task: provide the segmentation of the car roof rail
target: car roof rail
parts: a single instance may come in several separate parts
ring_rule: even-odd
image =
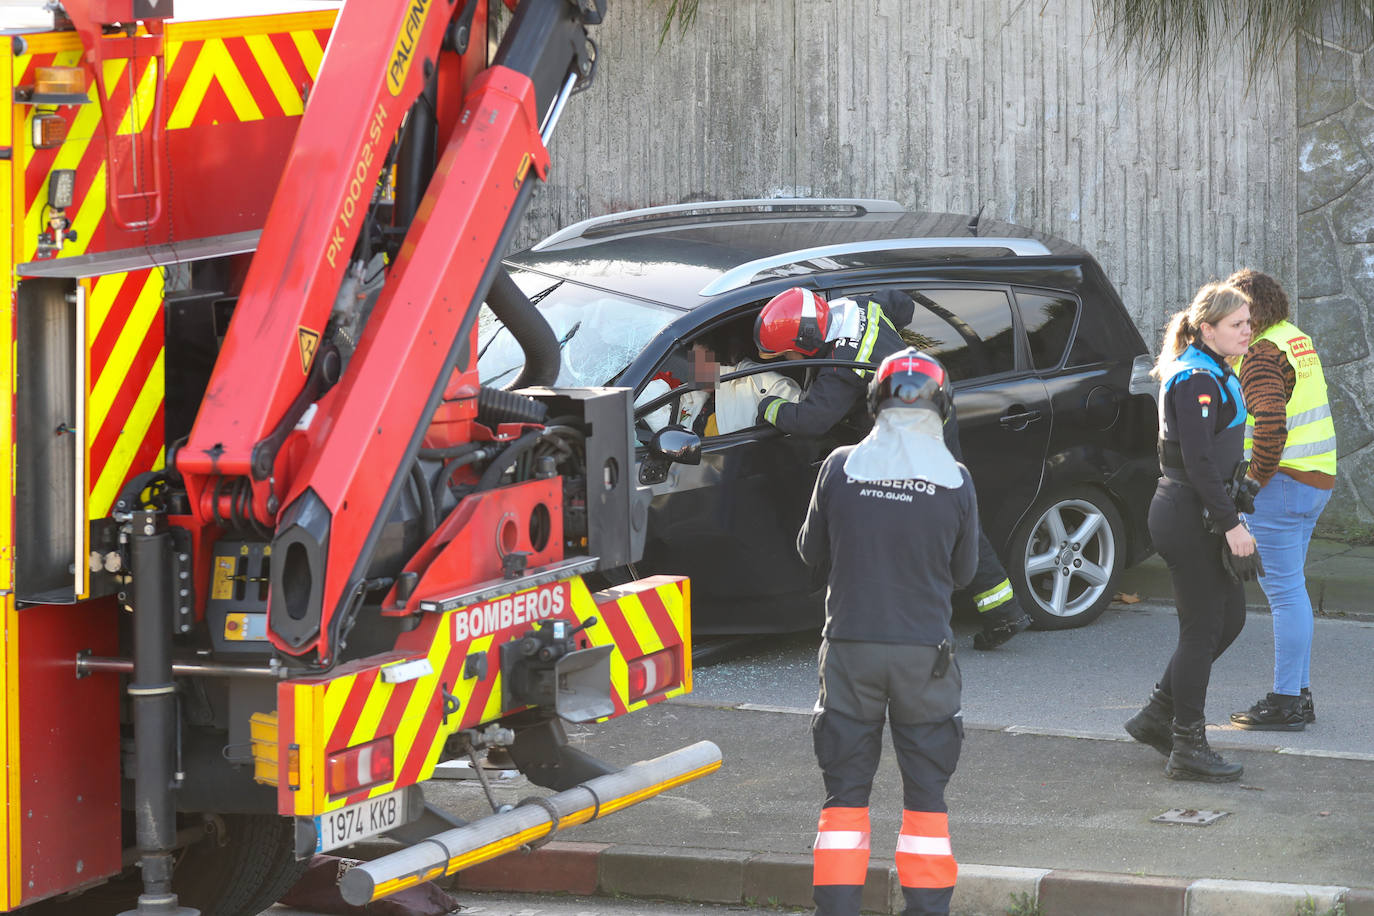
[[[849,198],[761,198],[719,201],[709,201],[645,208],[608,214],[581,221],[558,231],[535,244],[531,250],[540,251],[562,243],[585,237],[590,233],[614,228],[635,229],[637,224],[651,222],[686,221],[694,217],[730,212],[746,215],[798,215],[817,214],[861,216],[876,213],[904,213],[906,208],[896,201],[879,199]],[[835,212],[842,210],[852,211],[847,214]]]
[[[774,269],[797,265],[814,260],[883,251],[917,251],[935,249],[983,249],[1008,251],[1015,256],[1042,256],[1051,254],[1050,249],[1040,241],[1028,238],[998,237],[929,237],[920,238],[877,240],[830,245],[793,251],[746,262],[722,274],[698,291],[700,296],[711,296],[746,286],[761,274]]]

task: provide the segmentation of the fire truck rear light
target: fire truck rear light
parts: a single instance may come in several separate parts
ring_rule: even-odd
[[[58,147],[66,139],[68,132],[68,124],[65,118],[55,113],[47,112],[38,112],[33,115],[32,122],[32,144],[35,149],[49,149]]]
[[[676,648],[668,648],[634,660],[629,663],[627,671],[629,700],[633,702],[676,686],[680,680],[680,668]]]
[[[34,94],[40,96],[53,96],[86,95],[85,75],[80,67],[49,66],[49,67],[37,67],[35,73]]]
[[[394,770],[393,742],[391,735],[373,741],[330,754],[326,760],[327,790],[332,797],[350,794],[362,788],[392,781]]]

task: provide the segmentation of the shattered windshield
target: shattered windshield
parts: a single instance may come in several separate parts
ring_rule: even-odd
[[[658,331],[681,314],[676,309],[522,271],[512,271],[513,278],[550,324],[560,345],[561,366],[556,386],[604,386],[613,380],[639,353]],[[484,303],[479,316],[479,373],[482,384],[500,387],[516,379],[524,363],[523,352],[513,337]]]

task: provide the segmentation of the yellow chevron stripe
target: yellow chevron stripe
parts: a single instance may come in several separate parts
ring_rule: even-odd
[[[286,116],[303,114],[303,105],[301,97],[270,38],[265,34],[246,36],[246,43],[262,71],[277,101]]]
[[[154,321],[160,318],[162,306],[162,284],[160,271],[154,270],[149,272],[129,318],[99,378],[94,385],[89,399],[88,416],[92,419],[88,444],[93,440],[96,428],[109,413],[114,399],[120,389],[140,346],[149,333]]]
[[[484,723],[492,721],[500,717],[504,711],[502,707],[503,693],[502,675],[498,671],[486,704],[481,714],[480,722]]]
[[[209,40],[203,46],[183,86],[182,91],[167,120],[167,129],[180,129],[190,125],[203,100],[213,75],[213,69],[208,63],[207,53]],[[174,49],[178,55],[183,46],[177,45]],[[170,58],[167,66],[173,65]]]
[[[396,689],[395,685],[384,682],[379,675],[374,681],[345,747],[350,747],[376,738],[381,718],[392,696]],[[328,748],[320,748],[327,752]]]
[[[313,77],[317,75],[324,52],[314,31],[294,31],[290,33],[291,39],[297,50],[308,73]]]
[[[63,249],[63,256],[72,256],[85,253],[90,243],[96,228],[104,216],[107,200],[106,161],[102,158],[78,210],[72,218],[71,229],[77,232],[77,240],[66,243]],[[29,237],[36,240],[36,233]]]
[[[630,627],[642,651],[646,655],[664,648],[664,643],[653,625],[643,604],[637,594],[619,599],[618,603],[624,615],[625,621]]]
[[[331,680],[325,688],[322,707],[322,713],[324,721],[332,724],[338,721],[357,675],[354,675]],[[321,752],[328,749],[321,747]]]
[[[231,37],[262,33],[272,34],[285,32],[293,28],[300,29],[331,28],[336,19],[337,11],[330,9],[313,12],[301,12],[247,16],[239,18],[216,19],[169,23],[167,29],[168,41],[186,42],[214,37]]]
[[[399,760],[401,748],[410,751],[428,708],[439,701],[439,680],[444,664],[453,650],[449,637],[451,631],[449,618],[445,617],[440,626],[436,646],[440,651],[432,664],[434,672],[427,689],[418,686],[398,726],[396,746]],[[450,689],[462,705],[456,717],[451,717],[448,725],[440,725],[430,746],[423,751],[425,755],[417,776],[417,782],[431,777],[440,754],[448,736],[458,730],[463,712],[469,702],[477,684],[477,680],[463,678],[460,670],[457,683],[450,685]],[[469,642],[468,653],[491,651],[495,634],[489,634]],[[419,696],[423,688],[425,695]]]
[[[123,283],[122,275],[108,275],[94,278],[87,297],[87,315],[88,347],[97,339]]]
[[[167,129],[179,129],[189,126],[202,103],[212,80],[218,82],[240,121],[261,120],[263,116],[222,40],[214,38],[205,41],[187,79],[182,93],[167,123]]]
[[[149,376],[132,409],[91,492],[88,506],[90,519],[103,518],[109,514],[119,490],[128,477],[137,452],[144,442],[165,396],[163,368],[165,350],[160,350]]]
[[[131,104],[127,107],[119,125],[116,129],[116,134],[131,134],[144,131],[151,116],[154,106],[154,95],[156,87],[156,66],[146,66]],[[136,113],[139,119],[137,128],[133,127],[132,118]],[[107,77],[107,86],[114,87],[114,82]],[[105,68],[109,73],[109,61]]]

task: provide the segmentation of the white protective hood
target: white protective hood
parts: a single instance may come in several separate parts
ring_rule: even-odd
[[[944,443],[942,419],[935,411],[922,408],[893,408],[879,411],[874,428],[850,453],[845,462],[845,472],[852,479],[863,481],[922,479],[942,487],[954,489],[962,485],[963,477],[957,462]]]

